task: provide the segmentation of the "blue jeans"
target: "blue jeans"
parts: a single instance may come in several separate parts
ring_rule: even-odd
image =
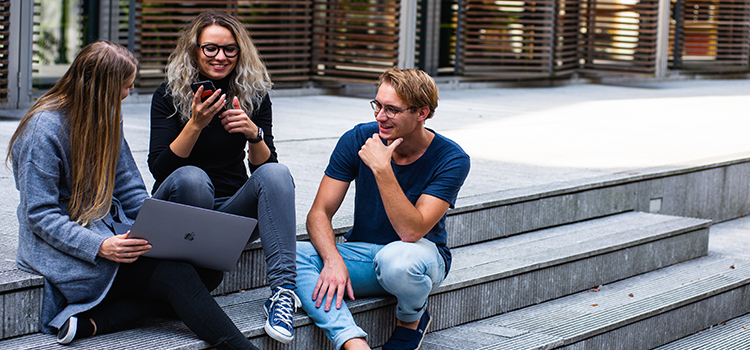
[[[184,166],[176,170],[165,179],[154,194],[154,198],[210,209],[257,219],[258,225],[251,236],[251,242],[260,237],[263,250],[266,258],[268,279],[271,289],[284,285],[294,286],[296,275],[295,267],[296,223],[293,179],[287,167],[278,163],[267,163],[256,169],[243,186],[231,197],[214,198],[214,187],[208,175],[200,168],[193,166]]]
[[[412,322],[420,319],[425,309],[427,299],[430,293],[438,288],[445,276],[445,264],[434,243],[425,238],[413,243],[398,241],[383,245],[361,242],[349,242],[337,244],[338,250],[346,264],[354,293],[356,298],[375,296],[394,295],[397,299],[396,317],[403,322]],[[356,325],[345,301],[340,309],[335,308],[336,300],[332,300],[331,308],[327,313],[324,309],[325,295],[318,295],[324,298],[320,308],[316,308],[312,297],[323,263],[311,242],[297,242],[297,293],[306,312],[333,342],[336,349],[340,349],[346,341],[353,338],[366,337],[367,333]]]

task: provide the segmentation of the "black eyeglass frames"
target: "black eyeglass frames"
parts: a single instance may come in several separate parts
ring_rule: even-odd
[[[393,106],[385,105],[385,115],[389,118],[394,118],[397,114],[405,111],[406,110],[412,110],[417,107],[409,107],[405,109],[399,109]],[[370,104],[376,116],[378,115],[383,107],[377,100],[371,100]]]
[[[238,45],[234,44],[221,45],[211,44],[205,44],[199,46],[202,50],[203,54],[207,57],[212,58],[218,55],[220,49],[223,50],[224,54],[227,58],[232,58],[238,55],[240,50]]]

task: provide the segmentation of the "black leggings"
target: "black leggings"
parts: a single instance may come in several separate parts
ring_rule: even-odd
[[[221,271],[195,267],[187,263],[141,257],[132,264],[121,264],[117,275],[109,292],[103,301],[93,309],[79,315],[81,321],[93,319],[97,327],[97,334],[109,333],[124,329],[133,323],[146,317],[176,315],[199,337],[213,346],[222,343],[230,344],[236,349],[256,349],[225,313],[209,293],[222,282],[223,275]]]

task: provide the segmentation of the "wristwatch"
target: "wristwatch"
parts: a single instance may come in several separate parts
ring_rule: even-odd
[[[257,137],[253,139],[247,138],[247,141],[252,144],[255,144],[260,142],[263,141],[264,137],[264,136],[262,128],[258,127],[258,133]]]

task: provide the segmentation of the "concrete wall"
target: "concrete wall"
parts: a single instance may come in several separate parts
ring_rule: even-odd
[[[750,158],[686,167],[661,168],[642,173],[596,179],[581,180],[574,183],[561,183],[479,196],[465,199],[449,212],[446,224],[449,233],[448,244],[452,247],[467,245],[479,241],[485,241],[535,230],[628,211],[638,211],[706,219],[718,222],[734,219],[750,214]]]

